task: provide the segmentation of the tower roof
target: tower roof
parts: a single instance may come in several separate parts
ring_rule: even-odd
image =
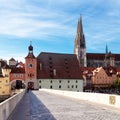
[[[82,21],[82,17],[81,15],[78,21],[77,30],[77,32],[75,42],[75,46],[80,46],[80,48],[86,48],[85,37],[83,31]]]
[[[33,46],[31,45],[28,47],[29,51],[33,51]]]
[[[30,46],[28,48],[29,52],[27,56],[24,58],[35,58],[34,54],[33,53],[33,47],[31,41],[30,42]]]
[[[78,25],[77,32],[78,32],[82,34],[83,32],[82,20],[82,16],[81,15],[78,21]]]

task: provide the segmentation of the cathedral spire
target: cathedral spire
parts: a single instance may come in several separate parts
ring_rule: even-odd
[[[106,43],[106,54],[108,54],[108,47]]]
[[[80,66],[84,66],[85,68],[86,64],[86,48],[85,37],[83,32],[82,19],[82,15],[80,15],[80,17],[78,21],[77,30],[75,41],[74,52],[77,56]]]
[[[80,33],[82,35],[83,34],[83,30],[82,21],[82,15],[80,15],[80,17],[78,21],[78,24],[77,33]]]

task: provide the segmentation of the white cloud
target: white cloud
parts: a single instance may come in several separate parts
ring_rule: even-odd
[[[80,12],[83,16],[83,27],[86,38],[87,44],[88,47],[94,45],[94,46],[102,44],[107,41],[107,42],[111,42],[115,40],[115,36],[118,36],[120,29],[119,14],[120,16],[120,7],[119,9],[120,2],[117,0],[116,1],[112,0],[106,0],[106,5],[104,0],[87,0],[89,1],[81,0],[36,0],[32,1],[28,0],[0,0],[0,35],[7,35],[11,36],[27,38],[44,40],[49,41],[54,41],[60,39],[60,37],[64,37],[63,41],[67,38],[71,39],[71,38],[75,37],[76,33],[77,26],[76,25],[79,15],[80,17]],[[114,2],[115,4],[112,3]],[[74,43],[74,38],[73,41]]]

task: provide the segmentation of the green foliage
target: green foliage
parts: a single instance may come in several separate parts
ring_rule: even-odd
[[[110,87],[113,88],[120,88],[120,77],[118,77],[116,81],[112,84],[111,85]]]

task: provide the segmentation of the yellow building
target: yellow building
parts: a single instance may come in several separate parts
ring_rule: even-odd
[[[0,74],[0,96],[3,97],[3,96],[6,97],[10,96],[11,90],[10,80],[10,76],[11,68],[10,70],[9,65],[8,67],[7,65],[3,67]]]

